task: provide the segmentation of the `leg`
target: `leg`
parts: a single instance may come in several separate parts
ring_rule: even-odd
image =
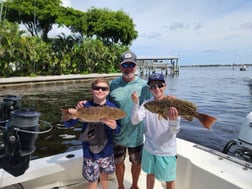
[[[170,182],[166,182],[166,189],[175,189],[175,181],[168,181]]]
[[[124,189],[124,185],[123,183],[124,179],[125,167],[124,161],[119,163],[118,163],[115,165],[116,169],[115,169],[118,185],[118,189]]]
[[[156,156],[155,173],[155,178],[157,178],[159,180],[166,181],[166,189],[175,189],[176,171],[176,157],[174,156],[166,156],[160,157]]]
[[[131,164],[132,162],[131,168],[132,180],[132,184],[131,189],[138,189],[138,181],[140,176],[141,170],[141,165],[142,153],[143,145],[141,145],[136,147],[130,148],[128,148],[129,156]]]
[[[97,189],[97,182],[89,182],[87,188],[88,189]]]
[[[126,155],[126,148],[127,147],[123,146],[117,144],[114,144],[113,149],[114,147],[114,151],[115,167],[115,171],[118,185],[118,189],[124,189],[124,180],[125,166],[124,162]]]
[[[108,189],[108,174],[104,173],[100,173],[100,181],[102,188],[103,189]]]
[[[132,184],[131,189],[138,189],[138,181],[140,176],[141,170],[141,164],[136,164],[132,163],[131,169],[132,179]]]
[[[115,172],[115,168],[114,155],[111,155],[111,156],[103,158],[101,158],[98,160],[100,175],[100,181],[102,188],[103,189],[108,189],[109,175]]]
[[[154,188],[155,180],[154,174],[147,174],[146,187],[148,189],[153,189]]]
[[[97,189],[97,183],[99,176],[99,167],[96,161],[91,159],[83,158],[83,167],[82,172],[83,176],[88,182],[87,188],[90,189]]]

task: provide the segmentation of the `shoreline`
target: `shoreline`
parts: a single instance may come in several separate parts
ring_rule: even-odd
[[[121,73],[101,74],[94,73],[92,74],[88,74],[84,75],[78,74],[62,75],[46,76],[42,76],[28,77],[30,76],[18,77],[0,78],[0,88],[3,88],[17,86],[34,85],[38,85],[45,84],[53,82],[54,83],[59,83],[74,82],[83,80],[87,80],[100,77],[109,78],[117,77],[121,76]]]

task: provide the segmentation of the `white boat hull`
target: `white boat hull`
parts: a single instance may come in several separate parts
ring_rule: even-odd
[[[247,189],[251,189],[252,183],[251,179],[252,177],[252,165],[236,158],[232,158],[225,154],[220,153],[216,151],[179,139],[177,139],[178,146],[177,181],[177,189],[210,189],[214,188],[229,189],[236,189],[240,188]]]
[[[252,165],[240,160],[232,158],[226,155],[181,139],[177,139],[177,145],[178,147],[177,152],[178,156],[177,169],[177,174],[176,189],[210,189],[214,188],[231,189],[251,189],[252,183]],[[11,188],[11,186],[20,183],[26,189],[33,189],[66,188],[73,189],[86,188],[86,182],[83,178],[81,173],[82,163],[82,149],[74,151],[38,159],[31,161],[29,169],[22,176],[14,177],[2,169],[0,169],[0,188]],[[131,183],[130,164],[126,159],[126,170],[125,181],[124,181],[126,188],[129,188]],[[139,182],[140,187],[145,189],[146,176],[142,171]],[[113,189],[117,187],[115,176],[111,175],[109,183],[109,188]],[[155,187],[157,189],[164,188],[164,183],[156,180]],[[73,158],[67,158],[71,156]]]

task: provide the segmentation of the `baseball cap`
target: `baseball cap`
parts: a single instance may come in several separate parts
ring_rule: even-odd
[[[126,63],[127,62],[131,62],[137,64],[136,61],[136,56],[133,52],[129,51],[124,52],[121,56],[121,63],[120,64]]]
[[[153,73],[153,74],[149,76],[147,84],[148,84],[149,86],[150,82],[155,81],[161,81],[165,83],[164,77],[162,73]]]

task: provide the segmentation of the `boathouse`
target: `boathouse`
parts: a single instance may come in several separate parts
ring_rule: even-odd
[[[179,72],[178,57],[170,57],[166,58],[138,58],[137,61],[139,72],[142,76],[144,74],[148,74],[155,73],[158,69],[161,73],[165,72],[166,75],[171,74],[179,74]]]

